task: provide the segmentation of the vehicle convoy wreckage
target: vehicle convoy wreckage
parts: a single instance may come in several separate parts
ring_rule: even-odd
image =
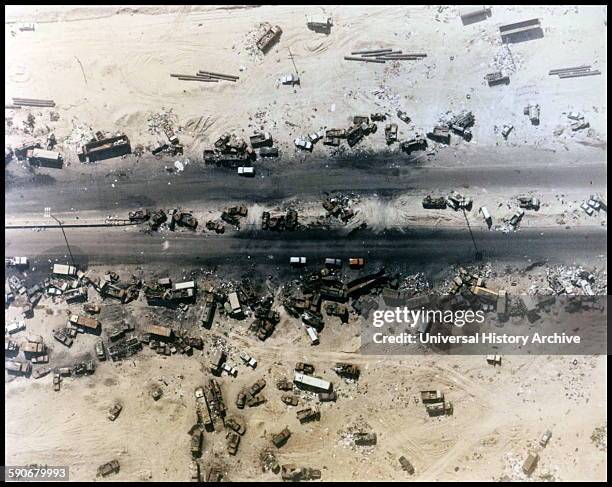
[[[5,479],[40,481],[182,482],[569,481],[607,481],[607,139],[607,5],[226,5],[18,6],[5,7],[5,430]]]

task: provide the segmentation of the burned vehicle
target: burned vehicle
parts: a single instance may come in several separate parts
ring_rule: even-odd
[[[401,148],[405,153],[410,154],[414,151],[419,151],[426,150],[427,146],[427,142],[426,139],[421,137],[422,136],[418,136],[414,138],[407,141],[402,142],[400,145]]]
[[[148,209],[140,209],[138,210],[129,212],[128,217],[131,222],[137,222],[139,223],[147,221],[150,217],[150,213]]]
[[[433,197],[429,195],[422,200],[422,205],[424,209],[445,209],[447,205],[446,197]]]

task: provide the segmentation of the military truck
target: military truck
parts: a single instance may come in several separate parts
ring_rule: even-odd
[[[358,432],[354,434],[354,444],[358,446],[372,446],[377,444],[377,437],[376,433]]]
[[[552,432],[550,430],[546,430],[542,435],[540,438],[539,442],[540,446],[545,447],[546,447],[552,436]]]
[[[352,379],[358,379],[360,374],[360,370],[358,366],[352,364],[346,363],[336,363],[333,369],[339,376]]]
[[[108,414],[107,416],[110,421],[115,421],[121,412],[123,408],[119,403],[115,403],[110,409]]]
[[[193,230],[197,228],[198,224],[198,220],[190,213],[177,210],[173,215],[172,223],[180,225],[178,226],[183,226]]]
[[[297,406],[298,404],[298,399],[295,395],[289,394],[283,394],[281,397],[281,401],[285,404],[291,406]]]
[[[282,480],[295,482],[305,480],[317,480],[321,478],[321,470],[307,467],[298,467],[293,464],[287,464],[282,466],[281,472],[281,476]]]
[[[535,469],[537,465],[539,458],[539,454],[538,454],[534,452],[530,452],[524,463],[522,467],[523,472],[527,475],[531,475]]]
[[[28,258],[26,257],[5,257],[5,265],[11,267],[27,267],[28,265]]]
[[[260,393],[266,385],[266,380],[264,379],[259,379],[258,381],[254,383],[250,388],[249,386],[248,393],[252,396],[254,396]]]
[[[256,43],[257,46],[264,54],[268,52],[273,45],[279,40],[282,33],[281,26],[275,25],[268,29],[263,35]]]
[[[322,14],[307,16],[307,28],[315,32],[328,34],[331,32],[331,28],[333,24],[332,18],[328,16]]]
[[[190,447],[191,453],[194,458],[201,456],[202,450],[202,444],[203,434],[201,430],[198,428],[192,433],[191,438]]]
[[[30,355],[36,355],[45,353],[47,349],[44,343],[36,341],[31,341],[29,336],[23,344],[22,343],[21,349],[25,354]]]
[[[460,209],[465,209],[463,210],[471,211],[473,204],[473,200],[469,197],[467,197],[453,190],[450,193],[447,199],[447,206],[451,207],[452,209],[456,211]]]
[[[10,335],[26,329],[26,326],[24,321],[14,321],[5,325],[5,334],[6,334]]]
[[[446,144],[450,144],[450,131],[449,127],[443,125],[439,125],[434,127],[433,131],[426,134],[428,138],[436,142]]]
[[[343,304],[333,303],[328,303],[325,308],[326,311],[329,316],[335,316],[339,318],[345,323],[348,319],[348,315],[349,315],[347,306]]]
[[[230,455],[236,455],[241,438],[239,434],[233,431],[229,431],[226,436],[227,442],[227,450]]]
[[[397,113],[398,118],[407,124],[410,123],[411,119],[406,112],[402,110],[398,110]]]
[[[320,313],[306,309],[302,312],[301,319],[304,324],[315,329],[317,332],[321,332],[324,326],[324,321],[322,316]]]
[[[65,329],[62,329],[58,330],[53,330],[52,333],[53,337],[59,342],[66,346],[66,347],[70,347],[73,343],[73,339],[68,335]]]
[[[74,365],[72,373],[76,376],[87,375],[92,375],[95,371],[95,367],[94,362],[92,360],[83,362]]]
[[[130,212],[129,211],[128,217],[131,222],[143,222],[147,221],[150,217],[150,211],[147,209],[140,209]]]
[[[523,209],[519,209],[521,210],[518,210],[511,216],[509,220],[509,224],[513,227],[517,227],[520,222],[522,219],[525,213]]]
[[[210,220],[206,222],[206,228],[211,231],[215,231],[215,233],[219,234],[223,234],[225,231],[225,227],[223,223],[212,220]]]
[[[444,394],[439,390],[426,390],[421,392],[421,400],[424,404],[433,403],[444,402]]]
[[[245,393],[243,392],[239,392],[237,396],[236,402],[236,406],[238,409],[242,409],[245,407],[246,401],[247,398]]]
[[[405,153],[410,154],[414,151],[425,150],[427,147],[427,140],[421,137],[416,137],[409,140],[402,142],[400,146]]]
[[[254,148],[268,147],[273,145],[273,140],[271,134],[268,132],[261,133],[257,133],[249,138],[251,146]]]
[[[399,456],[399,462],[401,466],[402,469],[412,475],[414,474],[415,470],[413,466],[410,461],[403,456]]]
[[[319,393],[318,397],[320,402],[335,402],[337,399],[337,395],[336,391],[331,391],[329,392],[323,392]]]
[[[387,145],[390,145],[398,140],[398,125],[394,123],[386,125],[385,130],[385,137]]]
[[[453,406],[450,401],[446,402],[440,402],[433,404],[426,404],[426,411],[429,416],[452,415],[453,411]]]
[[[503,126],[502,131],[501,133],[505,140],[506,139],[507,139],[509,135],[514,128],[515,127],[511,124],[507,124]]]
[[[29,361],[23,362],[15,360],[6,360],[5,363],[5,369],[10,373],[17,375],[28,375],[31,371],[31,364]]]
[[[158,210],[152,214],[150,219],[149,224],[152,230],[156,230],[159,226],[167,221],[167,216],[165,212],[161,209]]]
[[[278,148],[274,147],[262,147],[260,150],[259,155],[262,157],[277,157],[279,156],[279,152]]]
[[[105,477],[114,473],[118,473],[120,469],[120,465],[118,460],[112,460],[98,467],[97,474],[98,476]]]
[[[540,119],[540,108],[538,104],[534,105],[527,105],[524,109],[524,115],[528,116],[532,125],[539,125]]]
[[[272,436],[272,442],[277,448],[281,448],[282,446],[286,444],[291,435],[291,433],[287,426],[282,431]]]
[[[100,332],[101,325],[99,321],[93,318],[82,315],[70,315],[69,322],[75,325],[80,328],[96,333]]]
[[[500,71],[496,72],[490,73],[485,76],[485,80],[486,80],[489,86],[494,86],[502,84],[509,84],[510,80],[509,76],[505,75]]]
[[[243,423],[234,418],[226,418],[225,420],[225,424],[226,428],[228,428],[234,431],[240,435],[242,435],[245,433],[246,429]]]
[[[517,198],[519,203],[519,207],[525,209],[538,211],[540,208],[540,201],[538,198],[531,196],[520,196]]]
[[[292,391],[293,389],[293,385],[290,381],[285,378],[279,378],[281,379],[277,380],[276,385],[277,389],[283,391]]]
[[[429,195],[422,200],[422,205],[424,209],[445,209],[447,205],[446,198],[444,197],[433,197]]]
[[[320,420],[320,412],[318,408],[313,406],[314,407],[308,407],[304,409],[296,411],[296,415],[297,419],[303,424],[304,423]]]
[[[257,394],[259,395],[249,397],[247,398],[246,405],[249,407],[255,407],[267,402],[267,399],[261,394]]]

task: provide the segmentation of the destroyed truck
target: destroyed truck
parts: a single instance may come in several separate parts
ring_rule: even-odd
[[[30,361],[22,362],[14,360],[6,360],[5,363],[5,369],[10,373],[17,375],[28,375],[31,371],[31,365]]]
[[[272,435],[272,443],[278,448],[280,448],[287,442],[291,435],[291,433],[287,426],[282,431],[277,434]]]
[[[422,205],[424,209],[445,209],[447,205],[446,197],[433,197],[429,195],[422,200]]]
[[[517,198],[519,203],[519,207],[525,209],[538,211],[540,207],[540,201],[538,198],[530,196],[520,196]]]
[[[268,52],[273,45],[279,40],[282,33],[281,26],[275,25],[267,30],[261,38],[257,41],[256,45],[264,54]]]
[[[80,328],[96,333],[100,331],[101,324],[98,320],[82,315],[71,315],[69,319],[70,323]]]
[[[295,482],[303,480],[317,480],[321,478],[321,470],[307,467],[298,467],[293,464],[285,464],[287,465],[282,465],[281,476],[284,481],[291,481]]]
[[[105,477],[113,473],[117,473],[120,469],[120,465],[117,460],[113,460],[98,467],[97,473],[99,477],[100,476]]]
[[[534,105],[527,105],[524,109],[524,115],[528,116],[532,125],[539,125],[540,119],[540,108],[538,104]]]
[[[360,374],[360,370],[358,366],[352,364],[346,363],[336,363],[333,369],[339,376],[351,379],[358,379]]]
[[[257,148],[266,147],[272,146],[273,142],[272,136],[268,131],[263,133],[257,133],[250,137],[250,143],[253,148]]]
[[[307,28],[315,32],[329,34],[333,25],[332,18],[322,14],[317,15],[307,16]]]
[[[28,261],[27,257],[5,257],[5,265],[11,267],[24,267],[24,268],[28,266]]]
[[[402,142],[400,146],[405,153],[410,154],[414,151],[421,151],[427,149],[427,140],[420,136],[415,137],[415,138]]]

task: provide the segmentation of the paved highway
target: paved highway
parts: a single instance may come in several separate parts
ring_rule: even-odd
[[[216,265],[238,269],[253,265],[263,265],[272,269],[278,266],[287,268],[289,256],[306,256],[309,262],[320,262],[326,257],[350,258],[363,256],[372,264],[418,269],[422,266],[439,265],[474,261],[474,248],[467,229],[415,229],[403,232],[396,231],[377,234],[365,229],[348,236],[340,236],[331,231],[312,230],[279,234],[261,231],[245,232],[223,235],[207,235],[182,229],[173,233],[147,235],[135,228],[73,228],[65,230],[78,266],[136,264],[171,264],[185,268],[206,265]],[[594,256],[607,254],[607,232],[605,228],[572,228],[567,230],[562,227],[558,229],[536,230],[524,229],[512,234],[490,231],[475,231],[476,242],[486,261],[528,264],[530,260],[567,264],[593,261]],[[67,251],[60,229],[49,229],[39,232],[28,230],[10,230],[5,233],[5,255],[28,255],[33,267],[49,267],[48,259],[66,261]]]
[[[204,166],[193,162],[180,174],[166,172],[158,160],[142,161],[130,169],[105,175],[100,173],[101,168],[66,180],[55,179],[50,175],[39,176],[32,180],[7,180],[5,192],[6,215],[41,214],[46,206],[61,214],[72,211],[96,211],[102,214],[122,214],[136,207],[157,207],[192,206],[210,204],[219,206],[232,201],[267,203],[293,197],[303,199],[320,197],[324,192],[341,191],[367,195],[391,196],[412,191],[427,193],[435,191],[478,189],[509,195],[527,189],[558,192],[584,190],[585,196],[594,191],[606,191],[606,164],[602,162],[563,165],[548,163],[527,163],[519,162],[515,164],[442,167],[407,165],[403,161],[401,167],[393,167],[392,161],[375,157],[364,160],[356,159],[328,162],[313,162],[275,167],[274,163],[266,162],[260,167],[258,176],[252,179],[240,178],[234,170]]]

